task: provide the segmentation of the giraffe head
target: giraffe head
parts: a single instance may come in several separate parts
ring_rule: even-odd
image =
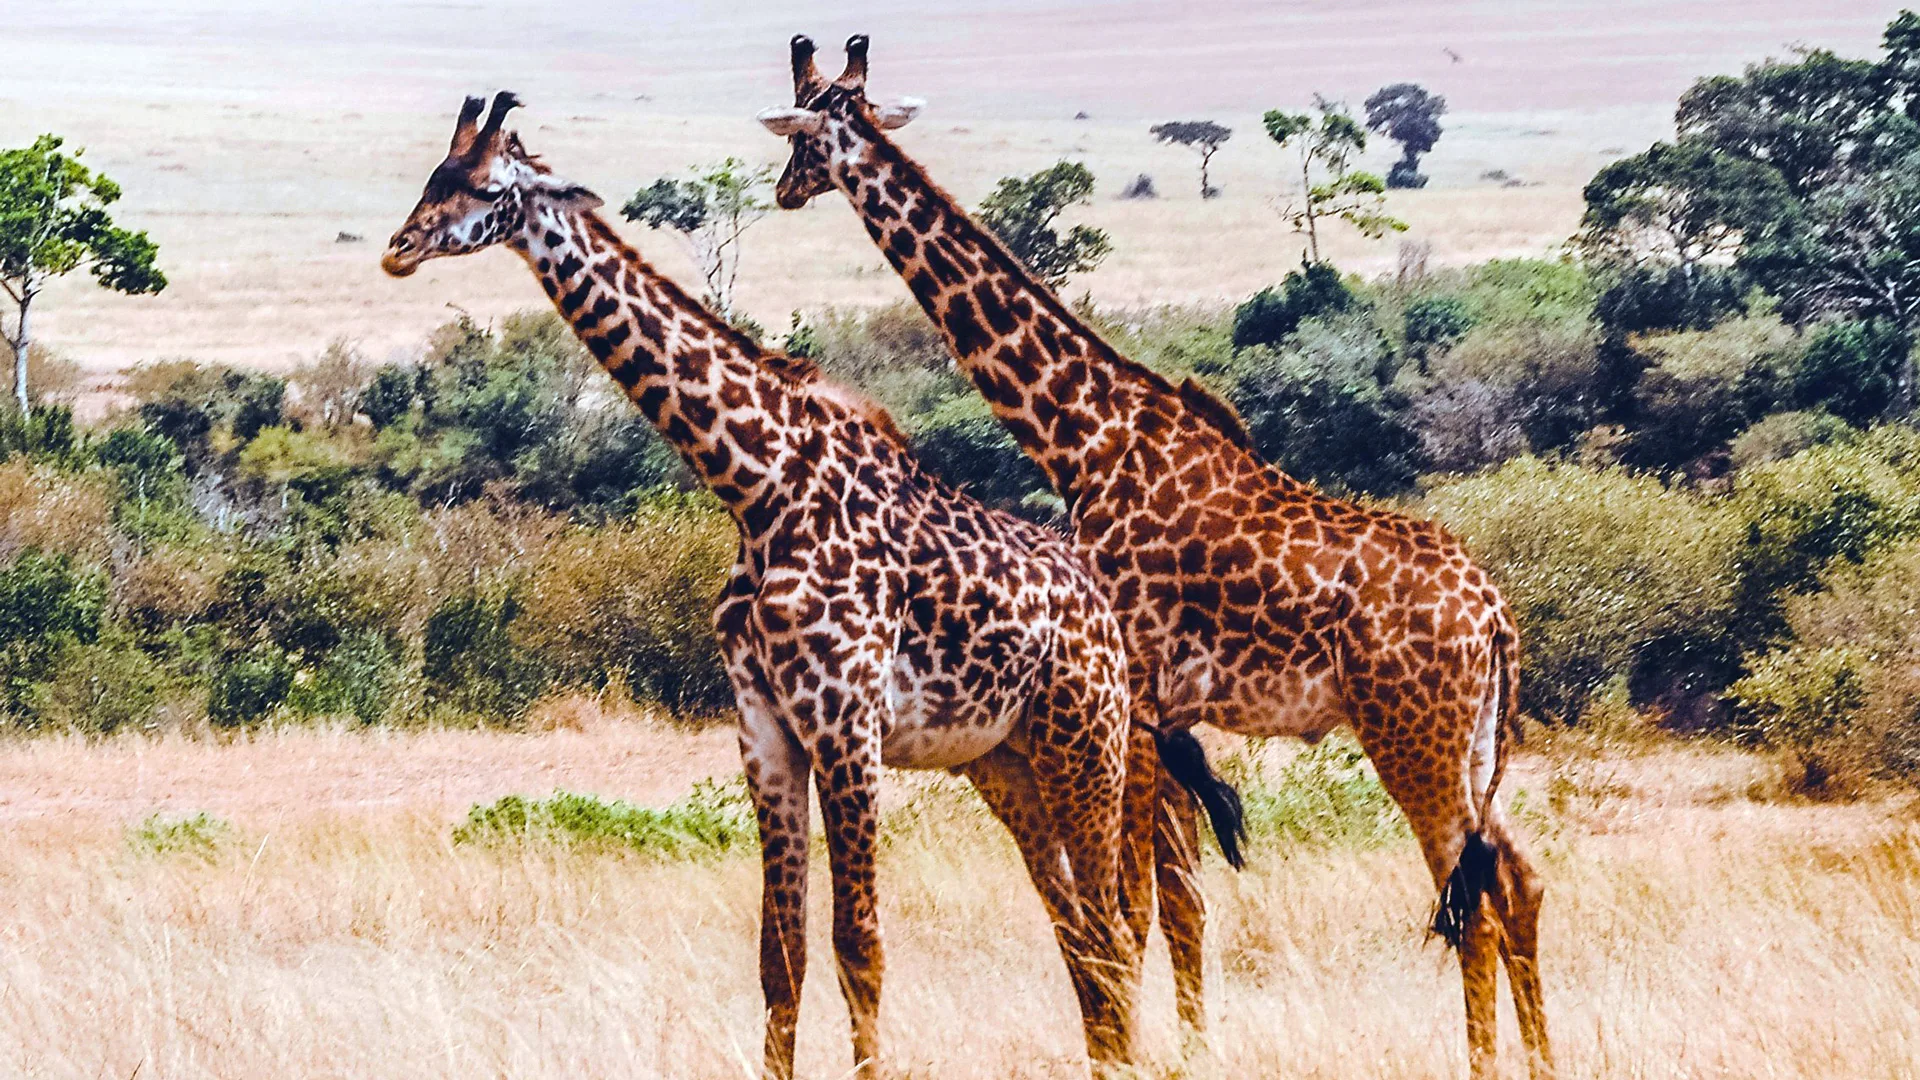
[[[521,103],[510,91],[497,93],[483,125],[478,121],[485,105],[481,97],[468,97],[461,109],[447,157],[432,171],[421,197],[403,226],[392,236],[381,263],[386,272],[396,277],[409,276],[427,259],[471,253],[518,235],[527,222],[529,208],[543,204],[590,210],[602,201],[585,189],[555,175],[525,150],[516,134],[502,129],[507,112]]]
[[[790,139],[791,158],[776,188],[776,200],[784,209],[796,209],[832,187],[834,166],[862,159],[879,132],[899,128],[910,122],[925,105],[913,97],[886,104],[869,103],[866,93],[868,38],[857,34],[846,43],[847,63],[840,77],[828,83],[814,64],[815,45],[807,36],[795,36],[790,43],[795,92],[795,106],[763,110],[757,117],[770,132]]]

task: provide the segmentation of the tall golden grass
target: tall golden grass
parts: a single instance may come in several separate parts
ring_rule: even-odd
[[[759,873],[751,855],[672,863],[547,845],[455,846],[449,833],[469,802],[560,787],[664,804],[699,776],[733,770],[726,731],[690,734],[643,723],[566,723],[546,734],[285,732],[234,743],[44,740],[0,745],[0,1076],[50,1077],[748,1077],[760,1057],[755,935]],[[1769,801],[1769,763],[1726,752],[1668,746],[1628,753],[1523,755],[1507,784],[1550,886],[1543,948],[1550,1015],[1565,1075],[1576,1077],[1911,1077],[1920,1061],[1920,828],[1899,804],[1816,805]],[[1150,1076],[1455,1077],[1466,1071],[1457,976],[1451,958],[1421,932],[1432,893],[1409,839],[1369,848],[1282,848],[1269,839],[1243,875],[1208,869],[1212,1029],[1204,1046],[1182,1052],[1163,949],[1150,954],[1141,1046]],[[1010,845],[956,781],[895,775],[881,874],[888,959],[884,1041],[899,1075],[992,1078],[1084,1075],[1077,1021],[1047,926]],[[827,890],[818,882],[799,1060],[806,1077],[842,1077],[851,1062],[825,931]],[[130,844],[130,830],[156,810],[213,812],[232,826],[211,854]],[[1510,1016],[1503,1033],[1511,1075],[1523,1069]]]

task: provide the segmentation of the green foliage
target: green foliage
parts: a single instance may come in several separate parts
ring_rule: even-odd
[[[741,261],[743,235],[773,208],[768,199],[773,175],[771,165],[752,165],[732,157],[696,169],[692,177],[681,180],[661,177],[632,196],[620,211],[627,220],[641,222],[654,229],[667,229],[680,235],[686,242],[707,287],[707,301],[726,319],[734,318],[733,298]]]
[[[1792,380],[1792,397],[1798,407],[1824,410],[1860,427],[1887,414],[1901,401],[1901,382],[1910,370],[1913,345],[1910,333],[1891,321],[1879,320],[1845,320],[1823,323],[1810,336]]]
[[[1723,506],[1668,489],[1646,476],[1520,459],[1488,474],[1452,482],[1429,493],[1425,509],[1459,536],[1500,584],[1517,618],[1527,658],[1521,696],[1525,707],[1571,721],[1607,682],[1630,677],[1644,649],[1667,640],[1712,640],[1723,634],[1733,614],[1743,535],[1742,522]]]
[[[1368,97],[1364,104],[1366,112],[1365,124],[1368,129],[1383,132],[1402,147],[1402,156],[1391,169],[1386,179],[1388,188],[1418,189],[1425,186],[1428,178],[1419,172],[1419,159],[1434,148],[1443,132],[1439,119],[1447,109],[1446,98],[1432,94],[1417,84],[1397,83],[1383,87]]]
[[[947,397],[911,422],[908,432],[914,454],[945,481],[990,505],[1017,511],[1034,494],[1048,490],[1047,481],[1036,465],[1022,452],[982,399],[970,393]]]
[[[119,186],[79,162],[80,152],[62,153],[63,139],[50,134],[38,137],[31,146],[0,151],[0,287],[15,306],[14,328],[4,336],[15,358],[16,405],[21,413],[27,412],[33,403],[26,378],[31,342],[29,318],[33,302],[52,280],[85,268],[101,287],[128,294],[158,293],[168,284],[155,263],[158,247],[143,233],[116,227],[107,209],[121,197]]]
[[[1744,244],[1778,225],[1789,211],[1791,195],[1779,172],[1766,164],[1728,154],[1702,141],[1683,141],[1678,144],[1657,143],[1643,153],[1617,160],[1603,167],[1584,190],[1586,208],[1576,242],[1591,258],[1633,266],[1676,266],[1687,272],[1707,261],[1732,255]]]
[[[1405,491],[1420,470],[1419,441],[1409,422],[1406,397],[1393,386],[1396,367],[1388,342],[1365,317],[1308,320],[1282,349],[1248,349],[1235,361],[1228,397],[1240,413],[1261,455],[1286,471],[1338,492],[1389,495]]]
[[[1073,274],[1091,271],[1111,252],[1111,241],[1104,231],[1084,225],[1072,226],[1063,238],[1054,225],[1057,217],[1070,206],[1089,203],[1095,182],[1093,175],[1082,163],[1062,161],[1028,177],[1003,177],[978,209],[979,220],[1041,281],[1057,290]]]
[[[710,499],[666,498],[642,504],[626,522],[561,537],[531,571],[511,631],[514,644],[545,664],[563,684],[602,686],[617,677],[634,692],[678,710],[717,709],[732,701],[731,689],[712,634],[712,612],[738,548],[737,530]]]
[[[1753,629],[1771,630],[1779,597],[1811,587],[1822,572],[1837,559],[1858,563],[1880,550],[1920,532],[1920,434],[1906,428],[1881,428],[1866,437],[1816,446],[1783,460],[1754,466],[1736,475],[1733,506],[1748,534],[1743,557],[1743,605]]]
[[[225,665],[214,678],[207,707],[209,719],[217,726],[227,727],[243,726],[263,719],[283,702],[292,688],[296,673],[292,664],[276,650],[263,649],[254,654],[238,656]]]
[[[655,858],[680,859],[722,855],[746,849],[757,842],[758,834],[753,808],[742,779],[724,781],[704,780],[695,784],[692,792],[666,807],[655,809],[561,791],[542,801],[511,794],[490,805],[474,805],[465,821],[453,831],[454,842],[490,844],[537,842],[605,852],[628,851]]]
[[[30,548],[0,571],[0,677],[7,704],[17,717],[32,721],[31,701],[35,682],[53,673],[55,663],[71,645],[91,643],[98,638],[107,602],[107,576],[87,568],[76,567],[68,554],[49,555]]]
[[[424,690],[428,706],[460,716],[471,716],[496,723],[517,720],[550,679],[537,663],[514,647],[510,629],[520,607],[511,595],[494,600],[471,592],[448,597],[427,619],[422,634]]]
[[[1372,240],[1390,231],[1406,231],[1407,224],[1386,214],[1383,196],[1387,182],[1373,174],[1350,170],[1351,159],[1366,148],[1366,130],[1349,113],[1344,105],[1315,96],[1315,114],[1269,110],[1262,120],[1269,137],[1284,149],[1290,147],[1298,151],[1300,167],[1300,199],[1282,211],[1297,232],[1308,236],[1308,262],[1320,262],[1319,222],[1324,219],[1341,219]]]
[[[1448,348],[1462,337],[1474,324],[1473,313],[1468,304],[1458,297],[1441,295],[1416,298],[1407,304],[1403,313],[1403,336],[1409,351],[1424,360],[1431,352]]]
[[[1299,753],[1272,777],[1258,775],[1242,766],[1225,770],[1228,779],[1240,789],[1248,830],[1257,837],[1279,841],[1283,847],[1372,847],[1408,836],[1406,821],[1380,782],[1362,749],[1349,733],[1342,731]]]
[[[1354,294],[1334,266],[1327,263],[1310,263],[1286,275],[1277,291],[1271,287],[1262,290],[1234,310],[1232,344],[1240,348],[1262,345],[1280,346],[1306,320],[1345,312],[1355,304]]]
[[[377,370],[361,395],[360,406],[376,430],[386,429],[408,415],[418,394],[419,372],[407,365],[387,365]]]
[[[1675,469],[1723,446],[1787,397],[1786,384],[1797,353],[1794,333],[1774,318],[1754,317],[1729,321],[1711,330],[1658,335],[1636,341],[1636,351],[1647,363],[1633,391],[1634,428],[1626,458],[1631,464],[1654,469]]]
[[[172,816],[160,813],[153,814],[126,835],[129,847],[139,854],[157,857],[180,855],[212,861],[233,838],[233,828],[228,822],[202,811],[189,816]]]

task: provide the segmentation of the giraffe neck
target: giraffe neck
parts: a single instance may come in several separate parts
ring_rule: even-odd
[[[807,423],[810,388],[781,371],[795,362],[761,348],[659,274],[594,213],[546,206],[530,207],[526,226],[509,242],[535,272],[549,297],[583,343],[698,477],[727,506],[750,538],[773,526],[810,460],[807,449],[820,440],[817,426]]]
[[[1177,393],[1161,375],[1114,352],[916,164],[876,130],[867,131],[867,154],[834,159],[831,168],[834,183],[848,196],[872,238],[948,342],[959,363],[1024,452],[1034,459],[1069,504],[1107,470],[1105,460],[1138,431],[1136,413],[1152,398]]]

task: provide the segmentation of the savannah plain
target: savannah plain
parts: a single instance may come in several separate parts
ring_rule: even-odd
[[[1425,164],[1433,185],[1389,202],[1440,264],[1555,252],[1576,226],[1582,182],[1602,163],[1668,134],[1673,99],[1693,80],[1806,41],[1867,52],[1897,4],[1495,2],[1231,5],[959,2],[920,12],[805,4],[194,2],[10,3],[0,87],[0,144],[58,131],[126,189],[118,220],[152,234],[173,284],[159,297],[122,297],[69,282],[46,297],[42,339],[85,371],[94,408],[110,407],[121,369],[168,356],[287,370],[343,337],[376,358],[410,357],[456,307],[485,322],[540,300],[508,254],[436,262],[402,283],[379,274],[378,247],[413,203],[463,94],[509,86],[529,103],[520,125],[530,148],[616,205],[643,183],[725,155],[778,162],[784,151],[750,116],[785,97],[787,36],[874,36],[874,94],[918,94],[931,105],[902,141],[970,205],[998,179],[1070,156],[1089,163],[1102,190],[1076,217],[1111,232],[1115,256],[1072,286],[1106,307],[1228,304],[1299,263],[1300,241],[1279,218],[1285,161],[1259,130],[1259,113],[1412,79],[1449,98],[1447,133]],[[0,740],[0,1077],[748,1077],[759,1064],[758,863],[749,851],[676,861],[560,843],[456,845],[451,834],[473,804],[564,789],[659,806],[739,767],[730,733],[579,698],[547,702],[521,732],[292,729],[237,735]],[[1830,805],[1789,796],[1776,759],[1640,733],[1608,739],[1534,731],[1503,788],[1549,884],[1541,954],[1556,1049],[1567,1077],[1909,1077],[1920,1075],[1920,822],[1897,796]],[[1248,871],[1208,865],[1210,1030],[1203,1046],[1181,1045],[1164,947],[1153,942],[1141,1015],[1144,1069],[1154,1076],[1453,1077],[1466,1072],[1457,966],[1423,931],[1433,894],[1413,843],[1389,818],[1330,836],[1258,830]],[[889,963],[883,1037],[902,1076],[990,1078],[1084,1075],[1075,1010],[1043,913],[1004,834],[954,781],[895,773],[880,874]],[[804,212],[773,214],[749,233],[740,306],[776,330],[794,309],[871,307],[906,295],[842,204],[826,198]],[[818,859],[799,1067],[807,1077],[843,1076],[850,1063],[827,935],[824,859]],[[1236,129],[1213,165],[1223,198],[1202,203],[1192,154],[1151,142],[1149,123],[1211,117]],[[1248,779],[1298,780],[1294,747],[1216,739],[1212,747]],[[206,812],[231,826],[206,846],[141,843],[143,821]],[[1391,271],[1397,247],[1343,235],[1329,255],[1352,273]],[[641,250],[683,279],[692,271],[672,238],[627,228]],[[1161,199],[1117,201],[1119,184],[1150,172]],[[1504,1065],[1521,1075],[1516,1030],[1503,1017]]]

